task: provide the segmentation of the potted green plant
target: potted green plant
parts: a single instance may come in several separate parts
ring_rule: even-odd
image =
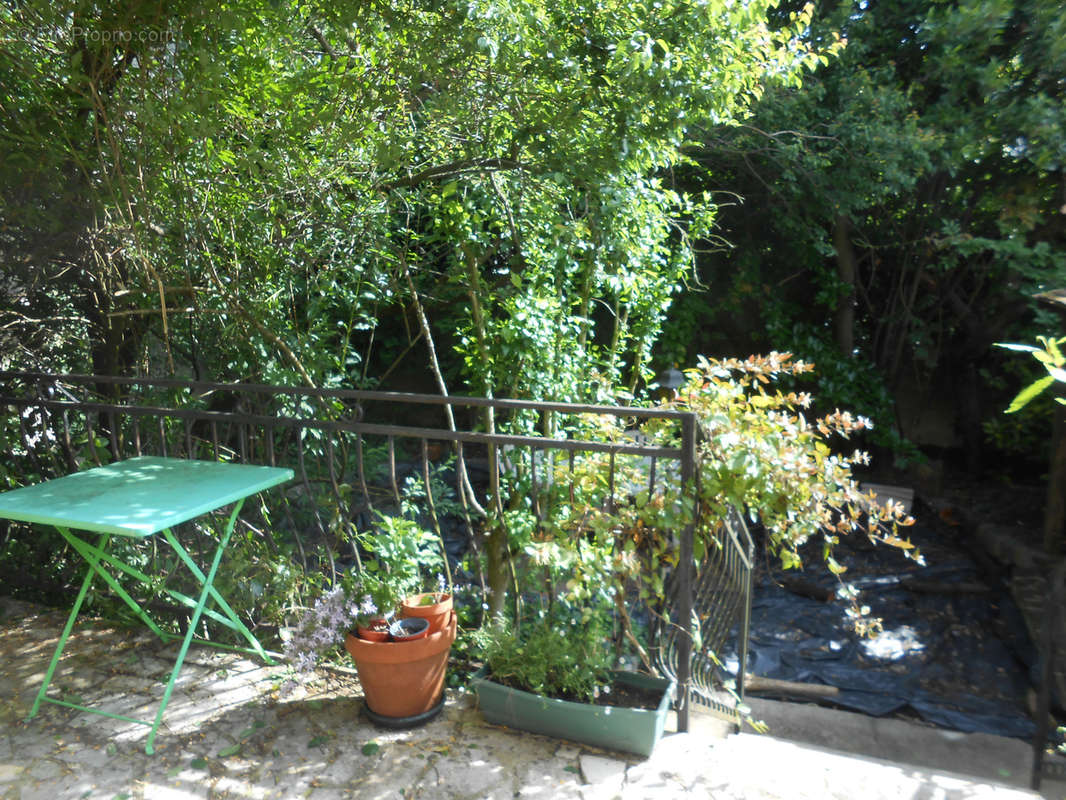
[[[344,639],[345,647],[355,663],[364,692],[367,711],[372,720],[384,726],[397,728],[408,727],[428,721],[441,710],[444,700],[444,684],[450,649],[457,635],[456,617],[453,613],[444,629],[429,634],[427,625],[420,637],[411,639],[392,637],[386,642],[367,641],[349,632]]]
[[[438,713],[443,703],[443,687],[449,652],[458,632],[453,612],[437,630],[430,631],[426,619],[392,629],[388,625],[402,602],[421,583],[423,570],[435,568],[440,557],[433,549],[433,537],[408,520],[382,517],[376,531],[359,536],[369,556],[362,563],[362,569],[347,573],[296,620],[295,632],[286,645],[286,654],[298,673],[306,674],[342,643],[354,661],[364,693],[367,714],[377,723],[391,727],[406,727],[422,723]],[[411,636],[403,629],[421,627],[421,635]]]
[[[697,564],[718,542],[731,509],[737,509],[764,528],[769,551],[777,555],[785,569],[801,567],[800,548],[810,540],[820,540],[822,556],[829,571],[841,577],[846,569],[832,557],[841,536],[860,533],[875,542],[897,548],[920,564],[925,562],[900,530],[913,523],[901,503],[891,500],[880,502],[872,492],[862,490],[851,470],[869,462],[862,450],[842,451],[849,438],[871,426],[869,419],[840,410],[812,419],[804,414],[812,404],[811,395],[783,388],[779,385],[814,369],[810,364],[793,360],[789,354],[772,353],[743,359],[699,359],[699,369],[685,370],[686,381],[675,397],[659,402],[662,409],[695,412],[699,432],[695,466],[699,477],[694,486],[701,513],[695,520],[694,559]],[[648,487],[648,461],[633,455],[614,458],[615,486],[640,487],[627,502],[608,502],[603,476],[608,468],[608,456],[592,454],[578,460],[569,475],[556,474],[556,485],[564,484],[576,499],[562,505],[552,524],[572,537],[578,530],[611,544],[613,567],[607,577],[618,585],[617,600],[631,591],[663,615],[667,610],[653,607],[664,595],[663,577],[677,559],[675,533],[692,520],[691,502],[681,495],[679,476],[660,481],[653,492]],[[652,420],[640,430],[649,443],[676,448],[681,436],[675,420]],[[847,613],[860,634],[878,629],[879,621],[866,619],[868,610],[853,599]],[[637,642],[624,603],[615,604],[628,638]],[[622,441],[625,433],[620,426],[609,429],[601,425],[596,433]]]
[[[674,687],[674,681],[630,671],[614,670],[609,627],[600,613],[578,613],[568,619],[557,604],[554,610],[522,624],[520,629],[501,624],[485,626],[475,637],[484,654],[485,666],[471,679],[481,712],[487,722],[644,756],[650,754],[663,733]]]
[[[407,636],[402,629],[415,626],[400,626],[384,640],[361,637],[356,630],[358,625],[379,616],[379,607],[367,583],[382,593],[380,580],[352,574],[320,597],[298,620],[293,634],[286,644],[286,656],[299,674],[307,674],[342,643],[355,663],[368,712],[374,721],[390,727],[408,727],[431,719],[442,707],[444,681],[449,653],[457,632],[454,613],[442,630],[429,633],[427,620],[412,620],[421,629],[418,636]]]
[[[837,455],[829,440],[834,434],[845,438],[869,425],[868,420],[838,411],[817,419],[806,420],[801,411],[812,402],[808,395],[776,388],[773,381],[808,371],[809,366],[780,353],[762,357],[701,362],[675,397],[660,402],[663,408],[695,412],[699,435],[695,467],[700,480],[683,488],[677,471],[651,482],[649,458],[584,452],[555,465],[551,480],[513,477],[507,495],[517,499],[535,492],[535,503],[512,502],[494,523],[507,532],[515,589],[509,619],[493,619],[480,636],[487,667],[474,680],[483,712],[490,721],[587,741],[579,723],[569,720],[547,722],[540,718],[564,702],[597,700],[596,691],[572,692],[582,680],[603,687],[607,655],[625,654],[643,665],[648,682],[655,673],[640,624],[635,623],[628,607],[636,599],[659,627],[677,626],[676,610],[665,606],[665,580],[678,564],[677,531],[694,522],[694,567],[719,541],[727,515],[733,507],[762,520],[770,547],[787,567],[799,565],[801,544],[820,536],[828,569],[838,575],[845,570],[831,555],[839,536],[855,530],[921,559],[897,528],[910,522],[899,503],[878,504],[870,494],[861,492],[850,468],[865,461],[864,454]],[[681,436],[677,418],[651,420],[640,430],[649,443],[676,448]],[[595,419],[587,423],[595,437],[626,441],[623,425]],[[654,746],[657,733],[639,746],[621,739],[598,739],[593,744],[644,753]],[[581,622],[567,627],[567,638],[556,640],[550,631],[559,627],[558,609],[570,609]],[[530,624],[519,607],[532,599],[544,609],[541,619]],[[870,630],[878,623],[864,618],[866,609],[853,602],[856,629]],[[626,717],[612,709],[603,722],[618,723]],[[693,517],[693,489],[701,514]],[[669,705],[665,692],[661,712]]]
[[[447,625],[453,609],[453,601],[452,594],[448,591],[443,576],[438,574],[436,591],[424,592],[413,594],[404,598],[401,603],[401,612],[403,616],[409,618],[416,617],[425,619],[429,622],[430,632],[441,630]]]

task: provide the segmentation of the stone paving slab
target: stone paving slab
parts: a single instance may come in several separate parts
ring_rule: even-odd
[[[752,734],[724,738],[725,724],[697,714],[692,733],[666,735],[650,759],[634,758],[485,724],[467,695],[450,694],[441,717],[412,731],[381,731],[361,716],[361,694],[354,675],[330,672],[286,697],[281,692],[286,670],[210,649],[193,649],[159,731],[154,757],[143,753],[148,727],[45,704],[36,719],[25,721],[66,615],[0,598],[0,800],[266,800],[272,798],[399,800],[566,799],[581,800],[672,800],[676,798],[919,798],[1019,800],[1037,795],[987,783],[836,754]],[[161,644],[149,635],[118,629],[96,621],[80,620],[57,673],[60,689],[94,706],[104,701],[153,716],[176,646]]]
[[[903,797],[924,800],[1019,800],[1036,797],[1033,793],[992,782],[985,782],[945,773],[933,773],[907,766],[865,758],[861,759],[772,738],[742,734],[725,740],[716,749],[719,754],[717,779],[711,789],[716,800],[774,800],[787,797],[793,800],[898,800]],[[774,763],[774,769],[757,771],[741,767],[761,763]]]

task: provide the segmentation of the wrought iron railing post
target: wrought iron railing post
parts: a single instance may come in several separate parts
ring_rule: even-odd
[[[752,604],[753,584],[754,543],[747,528],[743,525],[744,540],[743,544],[747,555],[742,616],[738,637],[738,646],[739,654],[737,679],[736,683],[737,689],[738,703],[743,704],[745,695],[745,682],[746,678]],[[740,733],[742,714],[737,715],[736,732]],[[742,544],[738,540],[738,547]]]
[[[689,724],[689,714],[692,654],[693,566],[693,552],[695,528],[695,516],[698,503],[696,495],[696,417],[694,413],[688,413],[681,418],[681,469],[682,511],[686,521],[681,533],[678,564],[679,576],[679,605],[678,612],[681,634],[678,643],[678,659],[677,674],[678,686],[677,709],[677,726],[679,732],[687,732]]]
[[[1061,561],[1051,570],[1045,605],[1045,613],[1042,621],[1041,642],[1041,675],[1035,715],[1035,729],[1032,746],[1032,757],[1031,788],[1039,791],[1045,772],[1045,752],[1050,731],[1049,720],[1056,659],[1055,635],[1061,619],[1061,607],[1066,586],[1066,561]]]

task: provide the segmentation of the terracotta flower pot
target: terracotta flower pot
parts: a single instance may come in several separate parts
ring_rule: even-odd
[[[445,674],[450,648],[456,637],[456,620],[453,613],[445,629],[428,635],[415,641],[397,642],[368,642],[348,633],[345,643],[346,648],[354,660],[364,692],[367,705],[372,712],[385,717],[406,718],[426,713],[439,703],[442,696]]]
[[[357,633],[359,638],[369,641],[381,642],[388,641],[390,637],[389,630],[389,625],[386,619],[383,617],[367,621],[367,625],[357,625]]]
[[[423,618],[414,617],[412,618],[402,618],[392,623],[389,627],[389,636],[394,641],[402,641],[409,642],[428,636],[430,632],[429,621]]]
[[[429,620],[431,633],[444,629],[448,622],[453,609],[453,599],[451,594],[445,593],[421,593],[406,598],[401,605],[401,612],[404,617],[419,617]],[[423,604],[425,598],[440,598],[438,602]]]

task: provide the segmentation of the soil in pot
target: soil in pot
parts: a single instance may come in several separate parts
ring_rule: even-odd
[[[416,617],[412,618],[404,618],[396,621],[391,624],[388,631],[391,639],[395,641],[399,641],[410,642],[427,636],[430,632],[430,626],[428,620],[421,618]]]
[[[357,625],[356,631],[359,638],[369,641],[378,642],[389,641],[389,622],[384,618],[369,620],[365,625]]]
[[[606,705],[630,708],[653,710],[657,709],[662,699],[662,691],[628,685],[615,680],[612,685],[610,692],[602,693],[592,702],[597,705]]]

